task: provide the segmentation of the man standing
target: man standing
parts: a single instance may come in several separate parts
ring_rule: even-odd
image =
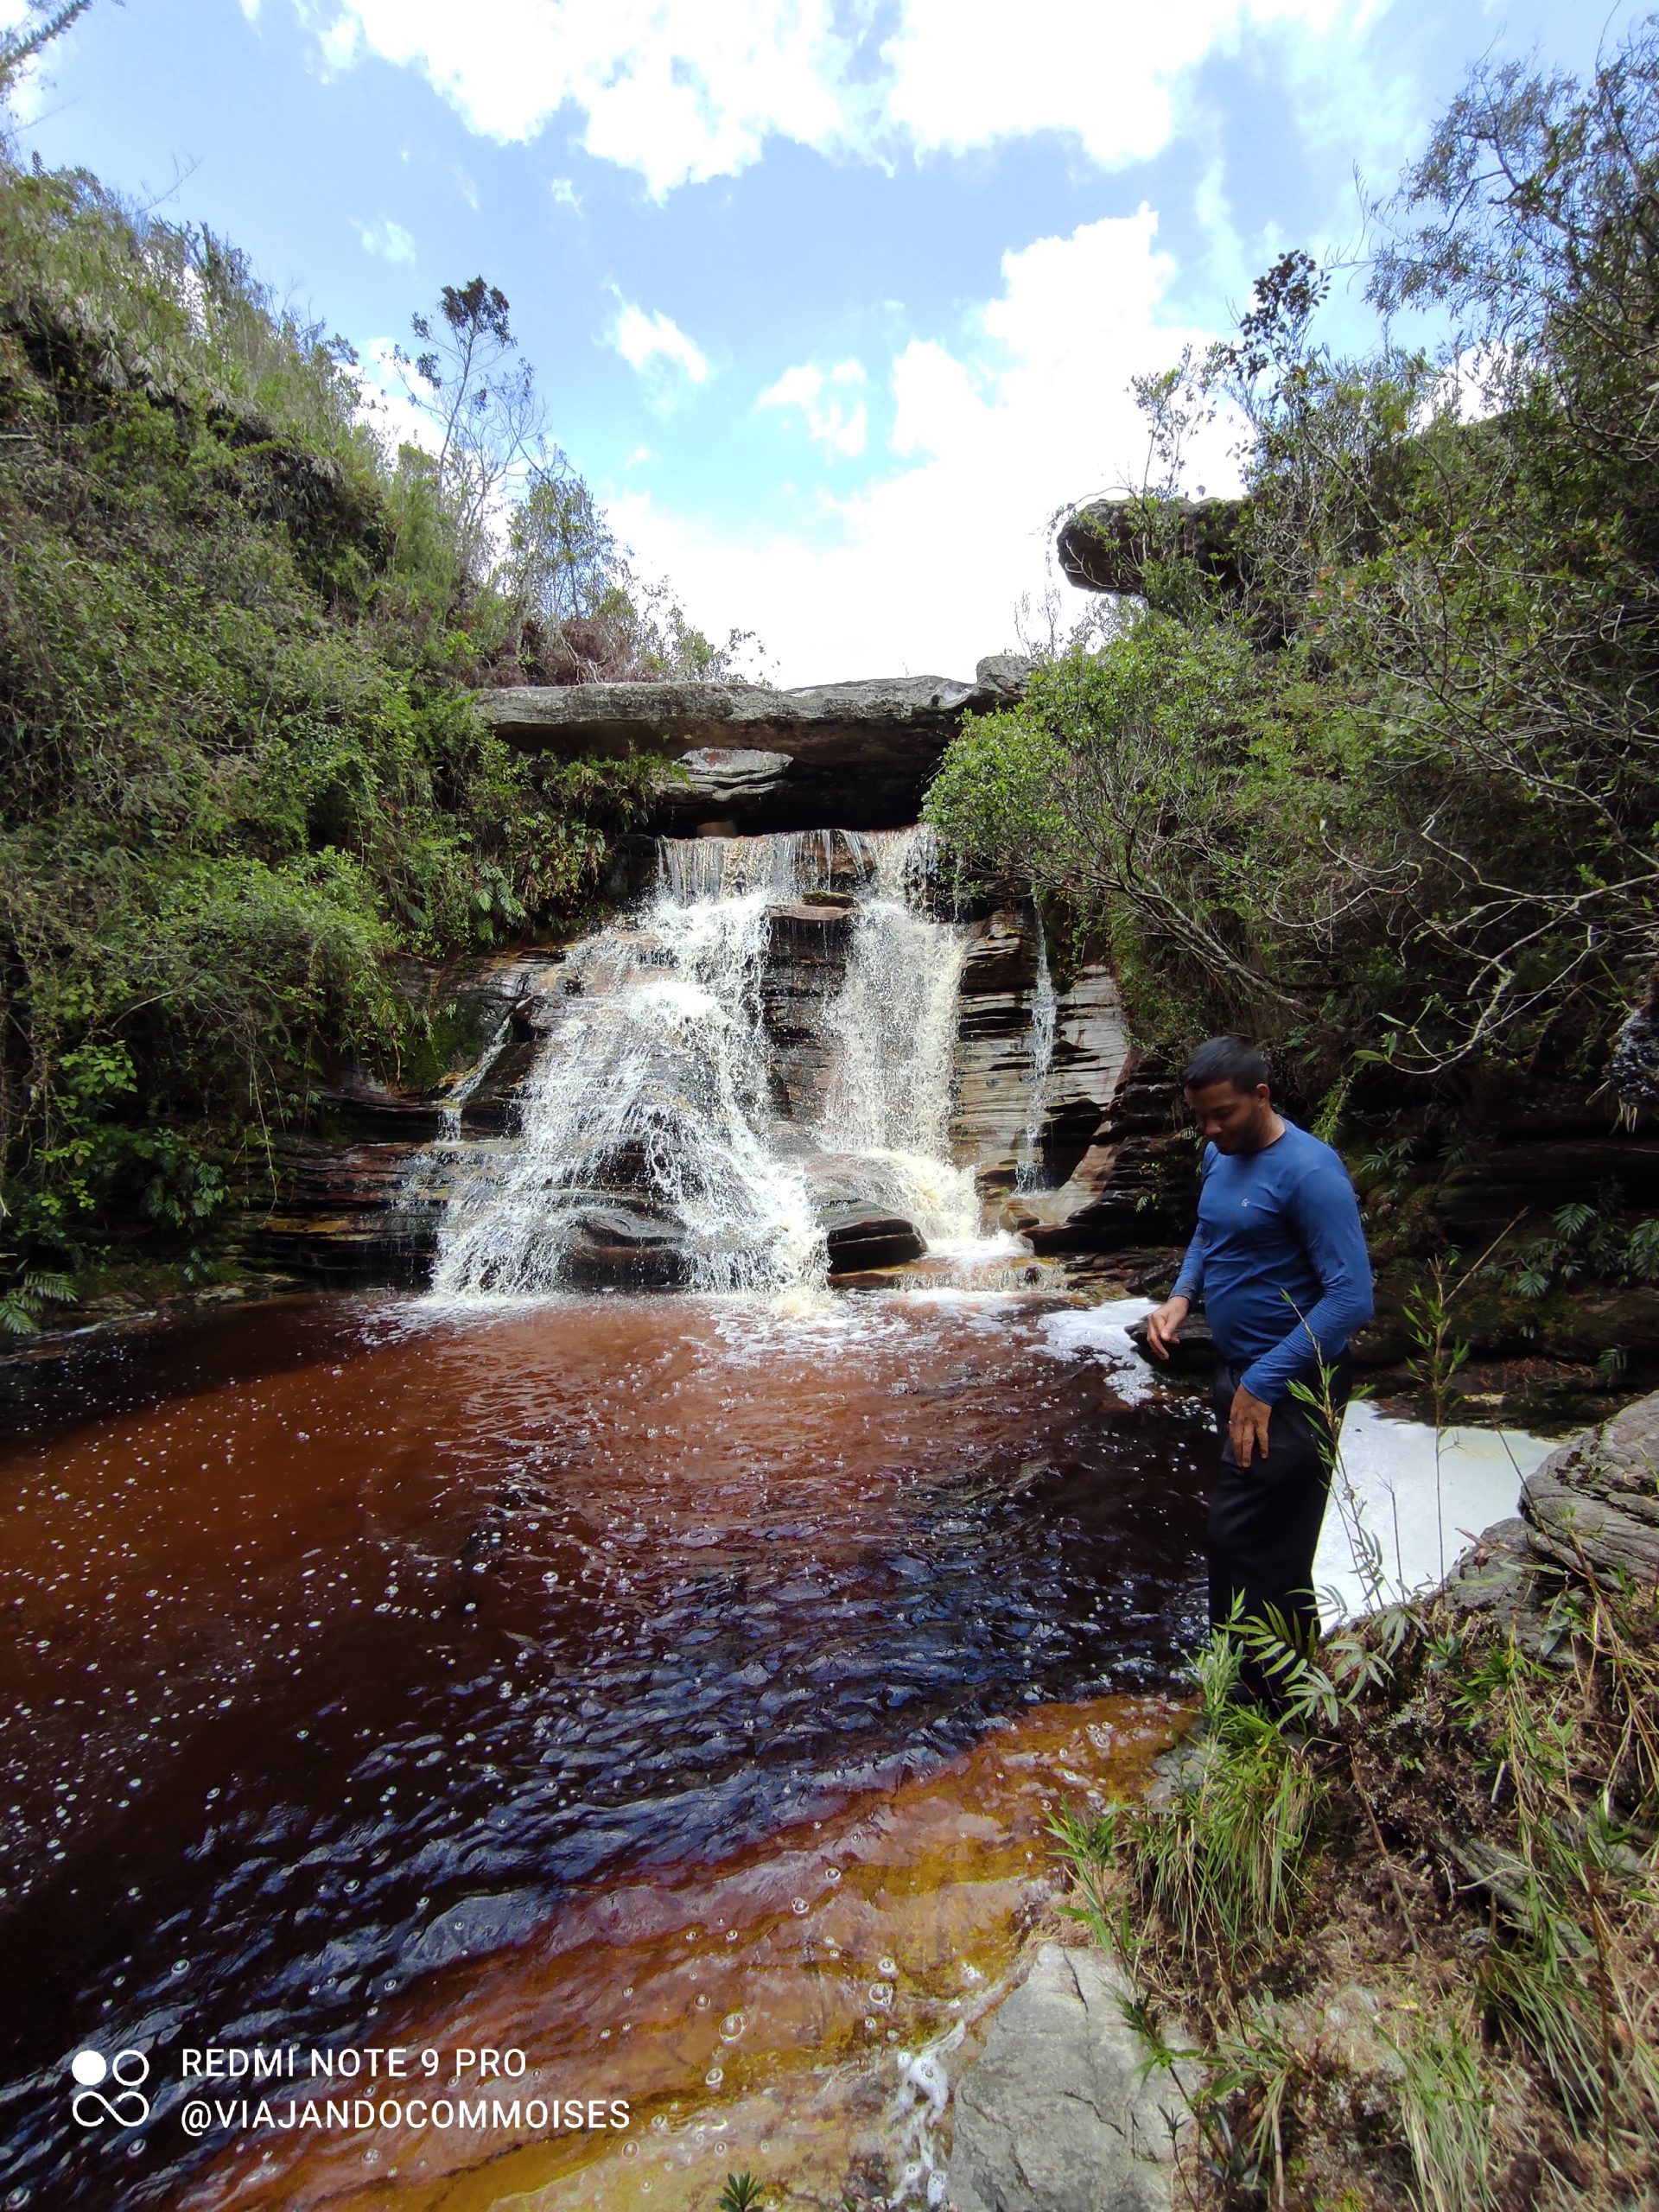
[[[1257,1047],[1224,1036],[1202,1045],[1182,1071],[1185,1097],[1205,1140],[1196,1230],[1171,1295],[1147,1319],[1148,1349],[1166,1361],[1193,1303],[1202,1298],[1217,1348],[1213,1405],[1223,1444],[1221,1474],[1211,1499],[1208,1529],[1209,1600],[1212,1627],[1225,1623],[1240,1600],[1243,1617],[1259,1619],[1272,1607],[1311,1645],[1319,1625],[1311,1580],[1336,1444],[1324,1415],[1290,1391],[1294,1381],[1321,1395],[1320,1365],[1331,1368],[1330,1402],[1338,1425],[1352,1384],[1347,1339],[1373,1313],[1370,1269],[1354,1189],[1337,1152],[1278,1113],[1271,1103],[1266,1062]],[[1272,1685],[1260,1667],[1247,1660],[1240,1681],[1251,1695],[1271,1704]]]

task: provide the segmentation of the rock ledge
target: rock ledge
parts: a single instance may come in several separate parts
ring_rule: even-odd
[[[514,687],[481,692],[475,702],[485,722],[506,742],[521,750],[607,755],[653,753],[683,766],[687,779],[665,793],[660,807],[664,828],[696,829],[708,815],[747,834],[832,825],[855,829],[898,827],[916,821],[923,795],[964,714],[1006,707],[1022,694],[1032,664],[1017,655],[998,654],[981,660],[972,683],[936,676],[874,678],[783,690],[747,682],[606,683],[563,687]]]

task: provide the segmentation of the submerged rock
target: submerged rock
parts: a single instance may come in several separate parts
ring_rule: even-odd
[[[1106,1954],[1047,1943],[1037,1952],[1027,1977],[999,2008],[983,2053],[958,2082],[953,2102],[953,2145],[946,2173],[950,2200],[958,2212],[1167,2212],[1172,2202],[1174,2144],[1187,2115],[1186,2099],[1173,2077],[1147,2069],[1148,2049],[1123,2016],[1130,1987]]]

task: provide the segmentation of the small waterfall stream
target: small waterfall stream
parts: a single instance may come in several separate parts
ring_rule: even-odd
[[[1025,1192],[1041,1187],[1044,1179],[1042,1144],[1054,1058],[1058,1003],[1049,963],[1040,904],[1034,906],[1037,971],[1032,995],[1031,1059],[1027,1112],[1019,1152],[1015,1189]]]
[[[533,1294],[615,1276],[643,1286],[775,1292],[822,1282],[830,1269],[828,1228],[863,1214],[890,1217],[935,1249],[957,1248],[975,1238],[978,1211],[971,1171],[950,1158],[952,1060],[963,933],[928,910],[935,855],[930,831],[862,834],[830,830],[749,838],[663,840],[655,887],[631,914],[571,950],[563,994],[548,1007],[543,1046],[523,1092],[518,1137],[467,1143],[448,1130],[439,1142],[449,1197],[441,1221],[432,1288],[441,1296]]]

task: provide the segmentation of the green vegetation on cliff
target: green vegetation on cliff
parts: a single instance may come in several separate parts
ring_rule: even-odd
[[[139,1232],[184,1252],[221,1205],[237,1159],[301,1111],[315,1077],[358,1054],[395,1071],[411,1016],[387,986],[389,955],[442,956],[569,921],[594,893],[612,833],[639,816],[651,771],[636,764],[525,761],[485,732],[468,700],[480,683],[709,672],[722,656],[631,578],[586,486],[542,435],[531,378],[511,336],[505,300],[482,282],[446,289],[405,374],[435,425],[431,448],[388,452],[365,422],[351,349],[279,307],[222,239],[132,213],[88,175],[26,169],[0,143],[0,1161],[5,1175],[0,1278],[80,1264],[110,1236]]]
[[[1653,397],[1659,355],[1659,37],[1649,24],[1583,89],[1509,67],[1477,72],[1377,225],[1368,296],[1386,319],[1373,352],[1341,359],[1314,335],[1326,280],[1305,256],[1287,253],[1261,282],[1236,339],[1142,384],[1157,480],[1111,520],[1146,605],[1097,648],[1080,644],[1040,669],[1023,704],[969,726],[929,797],[929,814],[969,861],[1021,873],[1113,944],[1138,1033],[1173,1043],[1236,1027],[1272,1039],[1306,1094],[1348,1081],[1369,1053],[1414,1077],[1545,1067],[1593,1081],[1656,949],[1659,799],[1659,473]],[[1218,556],[1215,516],[1179,498],[1183,449],[1200,423],[1238,425],[1247,490]],[[1401,347],[1388,319],[1428,308],[1454,334],[1439,352]]]

